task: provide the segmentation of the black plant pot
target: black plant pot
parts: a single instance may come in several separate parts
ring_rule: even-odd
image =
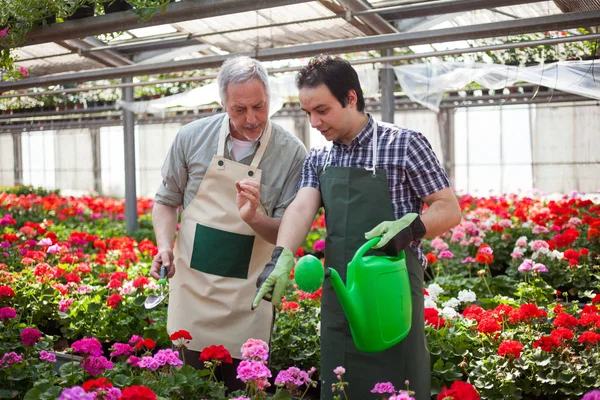
[[[89,2],[85,3],[74,12],[74,14],[66,18],[66,20],[73,20],[85,18],[94,16],[94,6],[95,6],[93,2]]]
[[[103,3],[103,7],[106,15],[107,14],[114,13],[124,11],[131,10],[133,6],[124,0],[114,0],[112,1],[104,1]]]

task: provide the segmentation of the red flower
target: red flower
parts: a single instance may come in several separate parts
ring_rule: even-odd
[[[143,276],[140,276],[134,280],[132,284],[133,286],[133,287],[137,288],[142,287],[150,283],[150,281],[147,277]]]
[[[570,329],[566,328],[558,328],[552,331],[551,330],[550,336],[558,340],[570,340],[574,338],[574,334]]]
[[[534,304],[523,304],[517,309],[512,311],[509,315],[511,323],[522,322],[522,321],[531,322],[532,319],[536,318],[547,317],[547,313],[539,308]]]
[[[432,253],[428,253],[426,256],[428,264],[430,264],[430,265],[435,263],[439,261],[438,260],[436,256]]]
[[[479,263],[490,264],[492,264],[494,258],[493,254],[490,254],[478,253],[475,258],[475,261]]]
[[[434,308],[425,308],[424,311],[424,319],[427,325],[431,325],[438,329],[439,329],[445,326],[446,324],[444,319],[439,317],[439,312]]]
[[[302,247],[301,247],[296,251],[295,256],[297,257],[301,257],[305,255],[305,253]]]
[[[466,382],[458,381],[454,381],[449,389],[444,386],[441,393],[440,392],[435,400],[479,400],[480,398],[478,393],[476,389],[470,384]]]
[[[462,314],[465,318],[474,320],[479,321],[484,312],[484,309],[476,305],[471,305],[465,309]]]
[[[479,322],[477,330],[480,332],[488,334],[500,331],[501,329],[501,325],[494,319],[490,317],[486,317],[479,321]]]
[[[571,328],[575,327],[578,323],[578,321],[575,317],[565,313],[559,313],[555,318],[553,324],[553,326],[558,327],[566,327]]]
[[[148,338],[146,338],[146,339],[138,341],[134,347],[137,350],[142,349],[140,348],[145,347],[149,349],[154,349],[156,345],[156,344],[152,339]]]
[[[121,394],[120,400],[157,400],[157,397],[151,389],[145,386],[131,386],[124,389]]]
[[[543,336],[538,339],[538,340],[534,342],[533,347],[536,348],[540,347],[543,351],[547,352],[550,352],[559,347],[560,343],[558,339],[551,336]]]
[[[600,304],[600,294],[596,294],[592,300],[592,304]]]
[[[293,301],[287,302],[287,301],[282,304],[282,309],[283,311],[290,310],[294,310],[299,308],[299,304],[297,302]]]
[[[580,335],[578,339],[579,344],[580,343],[586,343],[591,345],[596,344],[599,340],[600,342],[600,334],[597,333],[592,331],[587,331]]]
[[[115,309],[120,303],[122,301],[122,297],[118,294],[113,294],[108,298],[107,303],[108,307]]]
[[[566,230],[561,234],[559,234],[554,237],[554,242],[558,248],[566,247],[572,245],[579,236],[579,232],[574,228],[570,228]]]
[[[15,293],[13,289],[9,286],[0,286],[0,297],[14,297],[15,295]]]
[[[520,342],[508,340],[501,343],[498,350],[498,356],[507,356],[510,358],[514,357],[515,358],[520,358],[520,354],[524,347]]]
[[[74,283],[80,283],[81,281],[81,279],[77,274],[73,273],[67,273],[65,276],[67,283],[73,282]]]
[[[201,353],[199,359],[202,361],[210,361],[214,360],[223,362],[224,363],[232,364],[232,359],[230,354],[228,350],[226,350],[224,346],[220,345],[211,345],[211,346],[204,348]]]
[[[176,341],[181,339],[184,340],[192,340],[192,336],[191,335],[188,331],[184,330],[179,330],[170,335],[170,340],[172,341]]]
[[[587,235],[588,241],[593,242],[598,241],[600,238],[600,230],[594,228],[590,228]]]
[[[106,378],[100,378],[98,379],[92,379],[87,381],[82,384],[82,388],[87,392],[89,392],[96,389],[105,389],[112,388],[113,386],[111,382]]]

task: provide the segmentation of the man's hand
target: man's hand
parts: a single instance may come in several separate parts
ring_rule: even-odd
[[[425,235],[426,231],[425,227],[418,214],[414,213],[410,213],[398,220],[382,222],[373,229],[365,234],[365,239],[370,239],[381,236],[381,240],[372,248],[383,248],[386,254],[392,256],[396,256],[409,245],[412,241],[422,239]]]
[[[160,278],[160,268],[162,264],[167,268],[168,272],[168,278],[172,278],[175,273],[174,257],[172,249],[159,249],[159,251],[152,261],[150,272],[151,277],[157,280],[161,279]]]
[[[247,224],[251,225],[254,221],[259,209],[260,201],[260,184],[256,181],[252,179],[244,179],[244,180],[236,182],[237,195],[236,199],[239,212],[241,217]]]
[[[294,256],[291,251],[282,247],[278,246],[273,251],[271,260],[257,279],[257,293],[252,304],[252,310],[259,307],[261,299],[270,300],[274,306],[279,305],[287,284],[289,280],[289,276],[294,265]]]

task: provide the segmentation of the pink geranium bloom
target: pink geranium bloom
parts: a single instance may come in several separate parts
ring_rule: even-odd
[[[22,66],[20,66],[19,69],[19,71],[23,77],[27,77],[29,74],[28,69]]]
[[[8,33],[9,28],[8,26],[4,28],[5,29],[0,30],[0,37],[3,37],[7,35]]]

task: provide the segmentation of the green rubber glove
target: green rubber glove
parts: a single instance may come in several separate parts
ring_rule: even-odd
[[[392,221],[385,221],[376,226],[375,228],[365,234],[366,240],[381,236],[381,240],[373,248],[382,248],[388,254],[392,256],[397,256],[399,252],[405,249],[412,241],[421,239],[425,236],[426,230],[418,214],[414,213],[408,213],[398,220]]]
[[[257,293],[252,304],[252,310],[256,309],[260,304],[261,298],[270,301],[276,306],[280,304],[282,296],[289,281],[289,276],[294,265],[294,256],[291,251],[282,247],[278,246],[273,251],[271,260],[257,279]]]

